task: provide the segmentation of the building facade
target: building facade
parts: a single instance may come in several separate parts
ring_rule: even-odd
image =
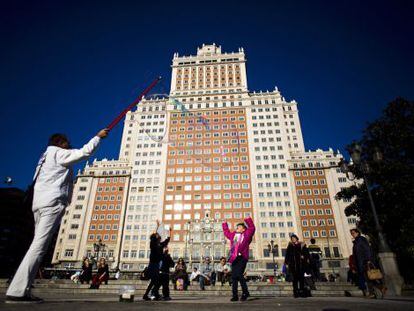
[[[350,245],[345,233],[348,229],[348,220],[343,213],[344,205],[333,198],[342,185],[342,176],[328,159],[328,154],[337,161],[341,155],[328,151],[305,152],[296,100],[286,101],[277,88],[271,91],[252,92],[248,90],[245,53],[243,49],[230,53],[223,53],[220,46],[213,44],[199,47],[196,55],[182,56],[175,53],[173,58],[170,93],[165,96],[149,96],[139,104],[136,111],[127,114],[120,148],[119,161],[96,161],[78,175],[73,201],[64,218],[55,252],[55,264],[62,265],[80,261],[82,257],[91,254],[91,243],[99,238],[105,243],[108,257],[111,248],[114,263],[125,270],[140,270],[148,263],[149,235],[155,230],[155,220],[161,220],[166,229],[173,228],[170,249],[174,258],[183,257],[195,264],[207,255],[216,258],[228,255],[228,246],[221,232],[221,221],[227,221],[232,228],[246,217],[253,217],[257,230],[251,249],[249,270],[268,269],[272,263],[268,248],[271,240],[277,246],[276,261],[282,262],[290,234],[297,233],[307,241],[316,230],[305,229],[305,225],[315,221],[325,224],[326,230],[317,230],[318,238],[333,233],[327,254],[349,255]],[[326,183],[318,185],[318,192],[312,190],[310,195],[302,198],[298,193],[307,192],[307,188],[301,189],[309,176],[302,175],[302,159],[306,165],[320,163],[323,175],[315,175]],[[323,213],[310,218],[299,203],[310,199],[324,204]],[[111,210],[112,218],[107,218],[109,211],[96,206],[111,204],[102,197],[119,199],[120,210]],[[99,193],[107,187],[102,172],[109,174],[108,162],[123,169],[111,169],[114,175],[108,192]],[[70,233],[83,238],[79,240],[69,239]]]

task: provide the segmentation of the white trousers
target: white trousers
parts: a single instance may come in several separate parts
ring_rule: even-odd
[[[42,261],[43,257],[47,251],[54,234],[59,227],[65,208],[66,207],[62,205],[40,209],[34,212],[35,228],[34,238],[12,281],[7,291],[6,295],[10,296],[21,297],[26,295],[30,295],[31,286],[38,272],[39,266]]]

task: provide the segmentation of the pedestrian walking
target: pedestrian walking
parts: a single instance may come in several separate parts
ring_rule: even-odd
[[[368,240],[362,236],[360,231],[356,228],[350,230],[351,235],[353,238],[353,249],[352,253],[353,259],[356,269],[358,281],[358,286],[362,291],[364,296],[368,298],[375,298],[372,282],[367,278],[366,273],[368,265],[372,264],[372,252]]]

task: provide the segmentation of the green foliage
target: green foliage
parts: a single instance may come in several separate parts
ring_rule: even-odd
[[[355,143],[362,145],[362,160],[368,164],[368,171],[366,175],[370,185],[380,222],[387,240],[392,250],[396,253],[402,273],[407,281],[414,282],[414,138],[414,102],[403,99],[398,97],[386,107],[381,117],[368,125],[364,131],[361,139],[346,147],[350,150]],[[365,184],[360,183],[340,191],[337,195],[337,199],[355,199],[345,210],[346,215],[357,215],[360,219],[358,226],[362,231],[371,237],[375,244],[377,240],[377,235],[367,195]],[[362,179],[363,175],[359,167],[351,165],[350,170],[356,178]],[[377,149],[384,155],[381,162],[374,161],[373,155]]]

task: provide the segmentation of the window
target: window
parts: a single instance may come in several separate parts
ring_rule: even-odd
[[[75,250],[71,249],[66,249],[65,252],[64,256],[67,257],[72,257],[73,255],[73,251]]]

